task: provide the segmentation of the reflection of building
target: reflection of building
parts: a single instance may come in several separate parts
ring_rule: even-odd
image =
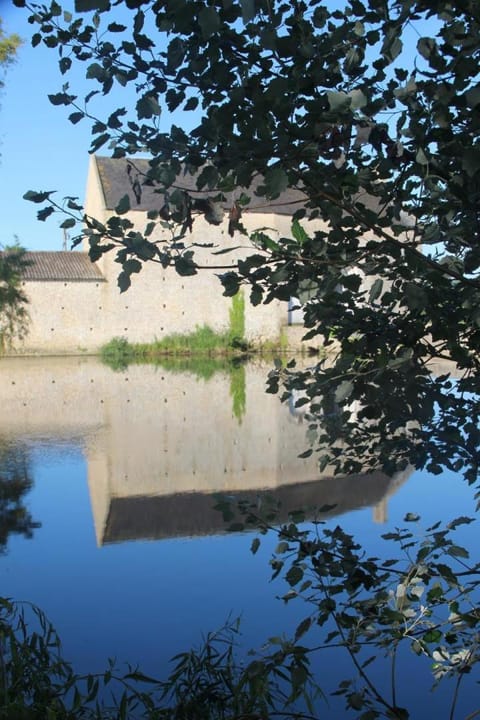
[[[103,544],[138,539],[155,539],[179,536],[192,536],[224,532],[226,527],[221,514],[215,507],[222,493],[209,493],[191,492],[174,495],[116,497],[111,499],[102,538],[96,538]],[[379,472],[368,475],[356,475],[348,477],[324,477],[315,480],[287,483],[271,489],[260,488],[256,492],[235,490],[229,493],[224,492],[231,501],[231,507],[234,511],[238,502],[255,503],[260,497],[262,507],[276,508],[275,522],[283,522],[293,510],[305,510],[306,517],[324,519],[364,507],[373,506],[373,518],[375,522],[385,522],[388,497],[393,494],[392,486],[396,489],[395,480]],[[241,517],[237,512],[232,522],[241,521]]]
[[[283,512],[303,506],[334,505],[333,514],[357,507],[379,504],[390,492],[393,481],[380,474],[347,478],[330,478],[327,472],[319,478],[315,456],[303,460],[297,456],[305,447],[305,429],[275,397],[264,392],[266,368],[253,365],[246,366],[246,408],[241,424],[233,413],[229,372],[218,373],[208,380],[197,379],[193,374],[168,372],[151,366],[134,366],[121,373],[116,373],[92,359],[3,359],[0,363],[0,382],[3,414],[1,434],[12,439],[19,437],[41,438],[58,437],[80,440],[84,445],[92,509],[98,544],[136,538],[151,538],[214,532],[221,529],[221,515],[212,509],[212,501],[216,493],[247,495],[262,489],[278,493]]]

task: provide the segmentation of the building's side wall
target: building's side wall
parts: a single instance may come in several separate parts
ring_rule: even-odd
[[[31,281],[23,283],[22,289],[28,297],[29,329],[28,334],[24,340],[15,342],[7,354],[80,354],[94,351],[98,346],[98,339],[102,334],[100,329],[103,325],[102,307],[105,282],[94,282]]]
[[[200,216],[194,221],[194,232],[185,239],[186,244],[194,243],[195,258],[201,268],[196,276],[181,277],[173,268],[164,269],[159,263],[147,262],[140,273],[132,276],[132,286],[127,292],[121,293],[116,282],[122,267],[115,261],[115,251],[109,252],[97,262],[106,282],[83,282],[34,281],[25,283],[24,289],[29,299],[30,329],[28,336],[13,346],[12,353],[29,354],[93,353],[114,337],[125,337],[132,342],[150,342],[174,333],[188,333],[206,324],[216,331],[229,330],[232,299],[225,297],[218,275],[252,252],[252,247],[245,236],[237,232],[233,238],[228,235],[228,218],[219,226],[210,225]],[[247,339],[258,342],[278,339],[288,320],[288,303],[275,301],[267,305],[252,306],[249,301],[249,288],[245,288],[245,334]],[[87,184],[85,212],[103,223],[112,213],[106,209],[95,160],[92,157]],[[290,234],[291,217],[270,214],[245,213],[242,221],[249,232],[259,228],[267,228],[274,238]],[[133,210],[126,216],[133,222],[135,230],[143,232],[148,221],[145,213]],[[150,236],[153,241],[167,242],[166,230]],[[233,249],[231,253],[211,254],[229,248]],[[208,243],[208,248],[197,247]]]
[[[177,274],[173,266],[165,269],[159,264],[151,261],[144,263],[141,272],[131,276],[132,287],[124,293],[120,293],[117,284],[117,278],[122,266],[115,262],[115,250],[102,258],[102,271],[108,280],[105,290],[104,305],[111,320],[111,327],[110,338],[116,335],[124,335],[134,342],[144,342],[173,333],[188,333],[205,324],[217,332],[229,330],[232,299],[223,295],[223,288],[218,276],[223,273],[241,257],[246,257],[252,250],[244,237],[239,235],[232,239],[227,232],[227,220],[220,226],[212,226],[199,216],[195,221],[193,234],[184,241],[199,244],[206,243],[213,246],[209,248],[194,247],[195,258],[200,268],[196,275],[184,277]],[[254,307],[249,303],[249,288],[245,288],[245,335],[250,340],[260,341],[278,339],[282,327],[287,321],[287,304],[278,302]],[[258,214],[247,219],[252,228],[268,224],[273,225],[274,217]],[[128,216],[138,231],[144,231],[145,221],[144,213],[130,212]],[[242,245],[231,253],[215,255],[211,252]]]
[[[219,226],[210,225],[202,217],[196,216],[192,233],[185,238],[185,245],[194,243],[195,260],[202,267],[196,276],[180,277],[172,267],[165,270],[157,263],[147,262],[139,275],[132,276],[132,287],[120,296],[116,281],[121,268],[115,261],[114,250],[101,258],[99,267],[109,281],[106,305],[116,327],[114,335],[126,335],[131,341],[144,342],[173,333],[187,333],[206,323],[217,332],[229,329],[232,300],[223,296],[223,290],[218,275],[252,252],[252,247],[245,236],[237,232],[233,238],[228,235],[228,218]],[[251,307],[246,288],[245,299],[245,334],[248,340],[261,341],[278,339],[282,326],[287,323],[287,307],[285,303],[274,302],[266,306]],[[88,215],[105,222],[112,213],[105,206],[96,160],[91,157],[86,193],[85,209]],[[241,220],[249,232],[264,227],[273,228],[274,233],[278,223],[282,225],[281,232],[288,232],[291,219],[270,214],[246,213]],[[134,224],[134,229],[143,233],[148,222],[145,213],[133,210],[124,216]],[[168,242],[168,231],[158,229],[149,237],[153,241]],[[232,253],[217,255],[211,253],[232,248]],[[197,246],[207,243],[208,249]]]

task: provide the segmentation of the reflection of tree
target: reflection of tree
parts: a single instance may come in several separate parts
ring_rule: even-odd
[[[429,366],[416,367],[412,364],[405,370],[394,365],[378,371],[376,387],[358,382],[354,388],[352,382],[339,379],[338,369],[325,356],[309,368],[297,367],[292,360],[286,368],[280,368],[271,372],[268,380],[269,392],[285,391],[282,399],[289,399],[291,412],[307,424],[307,439],[311,446],[303,456],[318,452],[321,472],[328,464],[341,474],[364,473],[380,470],[391,476],[410,467],[438,474],[445,469],[462,473],[470,484],[476,481],[480,466],[480,431],[477,424],[480,413],[480,400],[475,384],[475,378],[467,372],[460,372],[450,367],[459,377],[451,377],[450,373],[436,376]],[[359,369],[363,362],[363,368],[367,367],[367,362],[359,358]]]
[[[33,530],[39,527],[40,523],[34,521],[30,513],[23,503],[23,496],[34,486],[30,471],[27,452],[22,446],[10,445],[0,442],[0,553],[5,553],[10,535],[16,533],[30,539],[33,535]]]

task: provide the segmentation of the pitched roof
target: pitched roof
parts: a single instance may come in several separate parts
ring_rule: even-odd
[[[193,492],[159,496],[148,496],[112,497],[101,543],[105,544],[137,539],[156,539],[183,536],[195,536],[225,532],[229,523],[224,523],[221,513],[214,509],[219,496],[208,493]],[[379,472],[346,476],[326,477],[293,485],[282,485],[273,490],[260,491],[264,496],[273,498],[279,505],[276,523],[285,522],[291,509],[300,507],[311,510],[311,514],[324,519],[364,507],[376,505],[390,494],[394,480]],[[240,505],[240,501],[252,502],[258,495],[258,491],[239,490],[227,494],[235,496],[235,505]],[[318,514],[318,508],[324,507],[324,511]]]
[[[132,210],[144,211],[159,209],[163,204],[163,192],[155,192],[155,187],[142,184],[146,174],[150,168],[148,159],[127,158],[117,159],[105,157],[95,156],[96,163],[107,209],[113,210],[124,196],[128,195],[130,199],[130,206]],[[274,200],[254,195],[255,189],[262,183],[260,178],[246,191],[251,198],[248,208],[249,212],[277,213],[283,215],[292,215],[305,202],[306,197],[302,192],[292,189],[287,190]],[[216,191],[206,189],[199,192],[196,186],[196,179],[194,175],[186,174],[178,177],[174,186],[195,194],[197,198],[207,197],[215,195]],[[224,204],[226,209],[230,208],[239,194],[238,190],[236,193],[223,193],[226,199]],[[142,189],[139,203],[132,186],[137,178]],[[128,166],[132,167],[129,174]]]
[[[25,253],[25,260],[29,263],[25,268],[22,274],[24,280],[33,281],[93,281],[100,282],[105,280],[97,265],[91,262],[87,253],[75,251],[37,251]]]

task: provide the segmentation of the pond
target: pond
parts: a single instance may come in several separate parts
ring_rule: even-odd
[[[336,477],[318,471],[315,457],[298,458],[306,446],[305,423],[295,409],[264,390],[269,364],[259,362],[224,370],[178,370],[135,365],[116,372],[92,358],[4,359],[0,361],[1,414],[0,445],[2,463],[15,462],[34,483],[22,500],[33,520],[32,537],[11,533],[0,561],[2,595],[33,602],[44,610],[62,638],[64,656],[81,672],[104,670],[108,658],[139,665],[143,671],[161,678],[167,674],[171,656],[200,642],[203,634],[220,627],[230,618],[241,617],[242,648],[259,647],[271,636],[293,633],[305,608],[276,599],[286,591],[281,577],[272,582],[269,560],[277,539],[267,536],[254,556],[250,551],[253,533],[228,531],[214,506],[219,494],[252,499],[262,493],[279,499],[281,516],[301,507],[335,506],[322,516],[328,526],[340,525],[373,552],[379,552],[379,536],[402,524],[407,511],[421,514],[423,528],[437,520],[472,514],[474,490],[452,474],[437,476],[408,471],[391,479],[380,474]],[[404,691],[422,718],[426,711],[440,718],[453,689],[429,691],[431,675],[426,665],[419,675],[414,660],[411,673],[407,667]],[[318,673],[327,692],[342,671],[340,660],[319,664]],[[458,718],[477,709],[474,680],[462,688]],[[342,699],[333,699],[321,709],[321,718],[343,718]],[[459,530],[459,539],[477,553],[475,523]]]

